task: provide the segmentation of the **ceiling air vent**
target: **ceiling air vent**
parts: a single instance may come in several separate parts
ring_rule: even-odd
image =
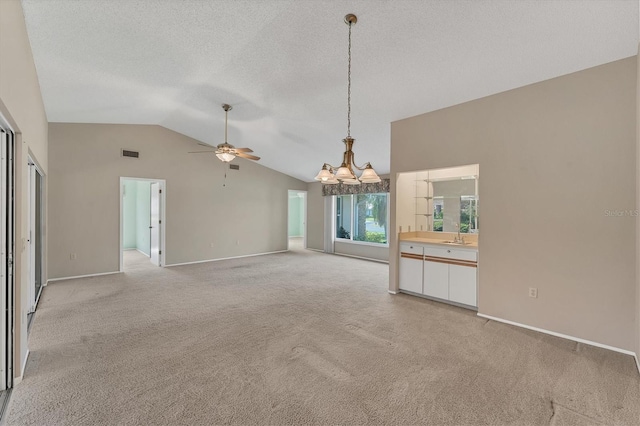
[[[230,164],[229,167],[230,169],[235,170],[239,170],[240,168],[240,166],[235,164]]]
[[[122,149],[122,156],[124,157],[139,158],[139,153],[138,151],[134,151]]]

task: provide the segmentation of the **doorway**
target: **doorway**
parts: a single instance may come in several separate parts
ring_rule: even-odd
[[[32,322],[43,287],[43,229],[44,225],[43,220],[43,200],[44,174],[40,168],[33,159],[29,155],[28,160],[28,210],[29,214],[28,231],[29,267],[28,312],[28,331]]]
[[[120,177],[120,272],[129,272],[153,269],[164,265],[165,221],[164,217],[165,207],[165,181],[157,179]]]
[[[307,245],[306,240],[306,220],[307,198],[307,192],[300,190],[288,190],[288,250],[306,249]]]

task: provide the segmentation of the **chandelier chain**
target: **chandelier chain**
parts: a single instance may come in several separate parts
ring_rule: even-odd
[[[347,124],[347,137],[350,138],[351,112],[351,36],[352,22],[349,22],[348,50],[348,100],[347,98],[348,103]]]

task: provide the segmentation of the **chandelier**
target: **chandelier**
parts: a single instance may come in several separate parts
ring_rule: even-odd
[[[323,184],[336,184],[341,183],[351,185],[358,185],[361,183],[376,183],[382,181],[368,161],[361,168],[355,164],[355,158],[352,149],[355,139],[352,138],[350,133],[351,117],[351,33],[352,25],[358,22],[355,14],[347,14],[344,19],[349,28],[348,37],[348,80],[347,103],[347,136],[343,141],[346,147],[343,157],[342,163],[338,168],[327,163],[324,163],[321,170],[315,178]],[[359,178],[354,174],[354,168],[363,172]]]

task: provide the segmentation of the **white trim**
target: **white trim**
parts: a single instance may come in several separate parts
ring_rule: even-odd
[[[188,265],[204,263],[221,261],[241,258],[252,257],[272,254],[283,253],[290,251],[288,250],[281,250],[279,251],[268,252],[245,255],[222,258],[204,260],[189,262],[180,263],[165,265],[165,267],[170,267]]]
[[[399,293],[398,292],[389,290],[388,291],[387,289],[388,293],[395,295]]]
[[[638,356],[639,355],[634,353],[634,356],[636,363],[637,368],[639,373],[640,373],[640,361],[638,357]]]
[[[9,122],[1,111],[0,112],[0,126],[11,131],[14,135],[19,132],[14,129],[9,123]]]
[[[144,255],[148,257],[150,257],[150,254],[148,254],[141,250],[136,248],[135,250]]]
[[[325,253],[324,250],[312,248],[306,248],[306,250],[309,250],[322,253]]]
[[[287,238],[303,238],[303,248],[307,249],[306,248],[307,244],[307,231],[308,233],[307,224],[307,206],[308,190],[295,190],[289,189],[287,195],[288,193],[287,204]],[[303,193],[302,200],[303,198],[303,210],[304,210],[302,219],[303,223],[303,235],[294,236],[292,235],[288,235],[289,225],[289,205],[291,198],[292,193],[298,194]],[[289,246],[286,247],[289,248]]]
[[[65,277],[48,279],[47,283],[52,282],[67,280],[74,279],[91,277],[100,276],[106,275],[117,274],[121,273],[121,271],[112,271],[114,272],[110,272],[91,274]]]
[[[387,261],[373,258],[359,256],[348,254],[334,252],[332,254],[346,257],[355,258],[363,260],[371,261],[375,262],[388,264],[389,263],[388,259]]]
[[[636,354],[632,351],[627,350],[595,342],[580,338],[535,327],[511,321],[479,313],[477,313],[477,316],[503,323],[524,328],[558,337],[601,348],[621,353],[635,357],[637,362]],[[639,369],[640,371],[640,364]]]
[[[158,183],[163,196],[160,197],[160,218],[161,222],[160,231],[160,245],[159,249],[161,253],[159,256],[160,263],[159,267],[165,267],[166,257],[166,249],[165,245],[166,241],[166,179],[128,177],[120,176],[119,182],[120,186],[119,191],[120,196],[119,197],[119,272],[124,272],[123,257],[123,207],[124,185],[125,180],[139,181],[155,183]]]

